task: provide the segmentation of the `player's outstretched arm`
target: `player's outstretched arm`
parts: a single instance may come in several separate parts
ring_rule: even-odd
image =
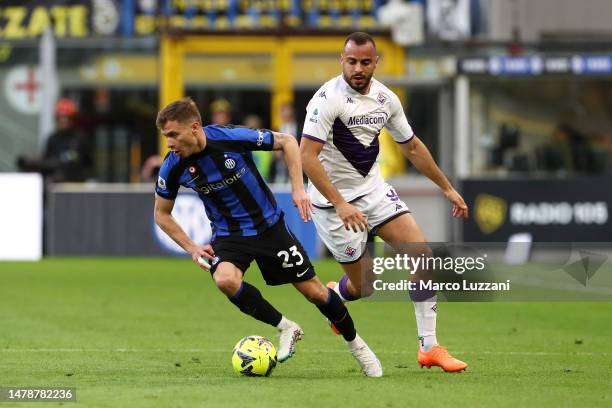
[[[155,197],[154,218],[157,225],[181,247],[192,256],[193,261],[205,269],[198,261],[201,255],[210,260],[214,257],[214,253],[210,245],[199,246],[194,243],[175,220],[171,213],[174,206],[174,200],[168,200],[156,195]]]
[[[273,150],[282,150],[285,162],[288,168],[288,172],[292,188],[292,199],[299,212],[302,219],[306,222],[311,219],[312,209],[310,199],[305,190],[303,181],[302,170],[302,164],[300,158],[300,151],[296,140],[294,136],[277,132],[273,132],[274,136],[274,143]]]
[[[468,216],[468,208],[460,194],[454,189],[450,182],[438,166],[427,148],[418,137],[414,136],[408,143],[400,144],[402,151],[405,156],[419,171],[430,179],[442,189],[446,197],[453,205],[453,216],[467,218]]]
[[[300,144],[301,157],[305,173],[318,190],[334,207],[338,215],[342,220],[346,229],[351,229],[356,232],[358,229],[364,232],[367,228],[367,220],[364,214],[360,212],[357,208],[346,202],[340,193],[333,184],[327,174],[318,157],[323,147],[323,144],[305,137],[302,137]]]

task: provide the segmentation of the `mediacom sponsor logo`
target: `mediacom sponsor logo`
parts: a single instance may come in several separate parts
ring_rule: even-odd
[[[354,117],[350,117],[348,122],[348,126],[359,125],[382,124],[384,124],[386,118],[383,116],[377,116],[373,117],[367,116],[356,117],[352,116]]]

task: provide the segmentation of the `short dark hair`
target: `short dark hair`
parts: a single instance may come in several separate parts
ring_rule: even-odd
[[[179,121],[177,122],[196,121],[202,123],[201,115],[194,101],[190,97],[186,97],[171,103],[165,107],[157,114],[156,125],[158,129],[162,129],[168,121]]]
[[[355,43],[357,45],[362,45],[367,43],[370,42],[374,47],[376,50],[376,44],[372,36],[365,32],[353,32],[347,36],[345,40],[343,49],[345,48],[347,44],[351,41]]]

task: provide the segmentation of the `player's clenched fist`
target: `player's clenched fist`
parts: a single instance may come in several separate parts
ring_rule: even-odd
[[[193,261],[202,267],[202,269],[207,269],[200,263],[199,258],[202,257],[210,260],[214,258],[214,251],[211,245],[206,245],[202,246],[195,246],[190,252]]]

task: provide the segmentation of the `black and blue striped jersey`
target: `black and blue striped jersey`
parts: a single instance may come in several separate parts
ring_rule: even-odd
[[[182,158],[173,152],[169,152],[162,164],[156,186],[156,194],[166,199],[176,199],[180,185],[192,189],[197,193],[204,204],[207,215],[212,224],[213,240],[218,236],[254,236],[260,234],[278,222],[283,212],[278,206],[272,193],[257,169],[252,157],[251,150],[272,150],[275,136],[268,130],[260,130],[238,127],[211,125],[203,127],[207,140],[204,150],[187,158]]]

